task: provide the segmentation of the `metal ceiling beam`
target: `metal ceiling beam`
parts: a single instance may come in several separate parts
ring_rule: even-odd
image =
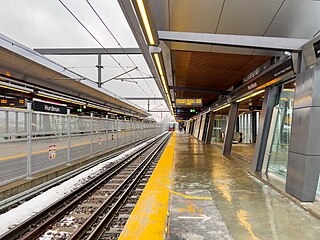
[[[164,100],[164,98],[162,97],[127,97],[124,99],[129,100]]]
[[[285,38],[273,37],[252,36],[236,35],[215,34],[201,33],[185,32],[163,31],[158,31],[159,39],[164,41],[185,42],[189,43],[206,44],[221,46],[238,47],[243,48],[260,49],[269,50],[284,51],[284,50],[296,52],[300,52],[303,45],[310,41],[310,39]]]
[[[203,93],[213,94],[218,95],[228,95],[229,93],[228,91],[220,90],[216,90],[206,89],[190,87],[171,86],[169,86],[170,89],[177,90],[192,92]]]
[[[118,0],[118,2],[130,27],[133,34],[141,51],[148,66],[153,77],[155,77],[155,81],[162,95],[163,96],[168,108],[170,109],[170,104],[168,100],[166,99],[166,95],[162,86],[161,80],[160,80],[156,69],[154,64],[150,53],[150,49],[146,42],[142,29],[142,26],[139,21],[131,1],[125,0]]]
[[[33,50],[43,55],[92,55],[103,54],[111,55],[132,54],[142,54],[141,50],[138,48],[43,48],[35,49]]]

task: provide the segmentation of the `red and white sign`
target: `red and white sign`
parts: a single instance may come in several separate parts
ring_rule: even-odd
[[[56,145],[49,145],[49,160],[57,158],[56,157]]]

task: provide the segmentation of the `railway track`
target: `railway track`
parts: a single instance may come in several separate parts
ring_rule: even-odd
[[[121,149],[109,155],[100,158],[93,162],[81,167],[74,170],[61,176],[55,178],[37,186],[13,196],[0,201],[0,215],[12,209],[29,200],[47,190],[62,183],[63,182],[101,163],[109,160],[127,151],[127,148],[124,149]],[[152,138],[150,138],[142,141],[138,141],[138,142],[131,145],[131,147],[135,147],[144,142]]]
[[[154,168],[162,150],[171,135],[167,134],[165,136],[157,139],[127,158],[114,165],[104,172],[76,190],[66,196],[14,228],[0,237],[7,240],[14,239],[97,239],[117,239],[123,227],[151,174]]]

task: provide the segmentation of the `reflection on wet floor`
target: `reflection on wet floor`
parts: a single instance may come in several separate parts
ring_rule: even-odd
[[[210,191],[217,206],[231,234],[234,239],[308,239],[320,239],[320,220],[315,218],[269,187],[265,185],[247,173],[249,166],[246,162],[239,160],[231,160],[223,157],[220,153],[219,149],[211,145],[206,145],[187,135],[177,133],[177,138],[175,150],[174,171],[174,176],[173,189],[205,189]]]

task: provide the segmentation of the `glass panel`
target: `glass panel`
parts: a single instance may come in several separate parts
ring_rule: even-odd
[[[268,172],[271,172],[283,178],[285,178],[287,174],[288,154],[290,138],[291,130],[292,117],[294,96],[294,88],[284,88],[281,93],[279,102],[278,108],[277,120],[276,121],[271,149],[269,161]]]
[[[225,115],[215,115],[214,122],[213,130],[212,135],[211,143],[216,142],[223,142],[224,138],[225,128],[226,130],[227,116]]]

